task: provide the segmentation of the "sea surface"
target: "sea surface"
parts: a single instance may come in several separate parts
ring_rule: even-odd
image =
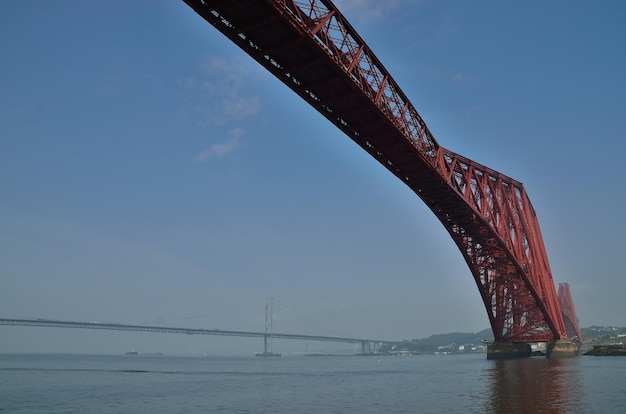
[[[287,414],[312,413],[626,413],[626,358],[581,356],[576,358],[555,360],[539,357],[501,361],[487,360],[485,354],[393,356],[178,357],[138,355],[99,356],[89,355],[11,355],[0,355],[0,413],[266,413]]]

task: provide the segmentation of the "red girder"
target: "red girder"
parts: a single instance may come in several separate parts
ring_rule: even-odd
[[[558,289],[558,297],[568,337],[577,339],[577,341],[581,346],[583,340],[579,325],[578,319],[575,311],[571,294],[568,283],[560,283]]]
[[[567,333],[535,212],[521,183],[442,147],[437,142],[416,110],[378,59],[330,0],[184,0],[189,6],[305,100],[413,190],[437,216],[454,240],[472,272],[487,311],[496,341],[531,342],[565,338]]]

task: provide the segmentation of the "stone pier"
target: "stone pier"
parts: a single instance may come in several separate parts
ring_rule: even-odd
[[[552,340],[547,342],[546,347],[546,354],[548,358],[565,358],[574,357],[579,354],[579,349],[578,345],[574,341],[565,339],[563,340]]]
[[[515,358],[530,357],[532,353],[530,344],[526,343],[495,342],[492,342],[487,345],[487,359],[510,359]]]

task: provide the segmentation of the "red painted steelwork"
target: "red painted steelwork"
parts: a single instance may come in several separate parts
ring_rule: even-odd
[[[566,331],[536,215],[522,184],[495,171],[443,148],[437,142],[416,110],[381,63],[344,17],[329,0],[184,0],[188,5],[317,110],[415,192],[428,206],[443,224],[459,248],[473,275],[487,311],[496,342],[531,342],[566,338]]]
[[[580,344],[583,340],[579,325],[578,319],[575,311],[569,285],[566,283],[560,283],[558,287],[558,296],[568,338],[577,338]]]

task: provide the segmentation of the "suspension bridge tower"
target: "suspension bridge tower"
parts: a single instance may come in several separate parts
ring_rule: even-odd
[[[272,307],[273,303],[273,298],[269,297],[271,298],[266,298],[265,311],[265,320],[264,343],[264,351],[255,355],[264,357],[271,356],[281,356],[281,353],[274,353],[272,350],[272,343],[273,321],[273,311]]]

